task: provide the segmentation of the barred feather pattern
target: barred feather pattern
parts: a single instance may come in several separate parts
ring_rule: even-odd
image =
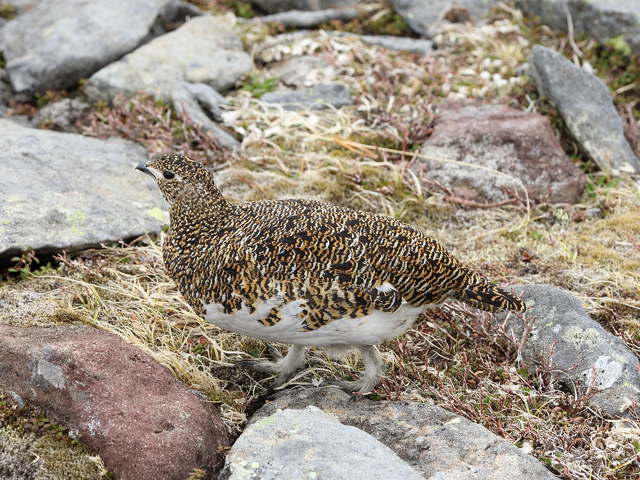
[[[232,314],[242,309],[252,312],[259,306],[269,301],[274,305],[266,316],[258,320],[264,326],[275,325],[282,319],[284,305],[292,301],[303,300],[300,316],[304,330],[312,331],[338,319],[363,317],[375,311],[394,312],[402,305],[423,306],[440,303],[448,297],[456,298],[482,309],[492,311],[508,310],[525,311],[525,305],[521,300],[490,282],[481,274],[465,267],[436,241],[414,227],[388,217],[310,200],[290,200],[229,203],[222,196],[209,173],[204,168],[180,155],[167,155],[147,164],[156,172],[171,171],[176,178],[158,180],[161,191],[170,203],[171,228],[163,246],[163,255],[167,271],[183,295],[195,310],[204,314],[204,306],[212,303],[221,305],[225,313]]]

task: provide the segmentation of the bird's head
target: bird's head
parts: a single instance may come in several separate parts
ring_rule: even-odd
[[[146,163],[141,163],[135,168],[151,176],[156,181],[163,196],[171,206],[181,202],[201,201],[205,199],[218,200],[222,198],[215,184],[212,176],[201,164],[190,159],[185,154],[164,154]]]

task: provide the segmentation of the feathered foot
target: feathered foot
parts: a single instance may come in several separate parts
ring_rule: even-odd
[[[256,359],[242,360],[236,363],[237,366],[268,374],[275,374],[276,378],[273,383],[273,388],[283,384],[299,369],[304,365],[305,355],[305,347],[300,345],[292,345],[284,358],[275,347],[268,345],[267,348],[274,361],[263,359]]]
[[[384,363],[376,347],[372,345],[357,346],[362,355],[365,368],[364,372],[358,380],[354,381],[336,381],[324,382],[324,385],[331,385],[336,386],[348,392],[355,392],[351,400],[356,400],[360,398],[365,394],[370,393],[379,382],[383,376],[384,372]]]

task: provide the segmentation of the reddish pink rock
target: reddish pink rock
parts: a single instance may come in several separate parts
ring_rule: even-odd
[[[437,157],[466,162],[502,172],[522,180],[530,199],[535,202],[568,203],[575,202],[585,186],[586,176],[565,154],[547,118],[539,114],[515,110],[503,105],[489,105],[471,100],[445,101],[439,108],[435,127],[432,135],[423,146],[422,153]],[[463,199],[484,202],[497,202],[509,199],[512,191],[524,199],[523,189],[507,176],[494,174],[489,171],[435,160],[422,160],[414,165],[418,174],[445,187],[454,195]]]
[[[68,326],[22,328],[0,325],[0,389],[15,398],[16,394],[46,411],[49,416],[65,426],[96,451],[116,478],[126,480],[184,480],[195,467],[212,473],[220,469],[223,459],[221,453],[229,444],[228,436],[216,408],[196,395],[144,352],[114,335],[93,328]]]

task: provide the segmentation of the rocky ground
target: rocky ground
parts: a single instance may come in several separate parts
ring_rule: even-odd
[[[640,477],[640,160],[640,3],[572,0],[350,2],[346,0],[303,1],[154,0],[99,2],[13,0],[0,3],[0,163],[0,394],[0,477],[15,479],[357,478],[494,479],[510,478],[623,479]],[[380,346],[388,368],[385,379],[368,398],[353,404],[343,392],[320,383],[358,374],[358,357],[337,361],[312,351],[309,365],[278,392],[271,391],[269,378],[233,367],[237,359],[268,355],[264,343],[219,330],[192,313],[163,272],[160,251],[167,209],[152,183],[132,169],[141,160],[166,151],[183,151],[208,166],[230,199],[314,198],[389,215],[422,227],[466,263],[521,292],[530,308],[525,317],[485,314],[453,302],[429,312],[407,335]]]

